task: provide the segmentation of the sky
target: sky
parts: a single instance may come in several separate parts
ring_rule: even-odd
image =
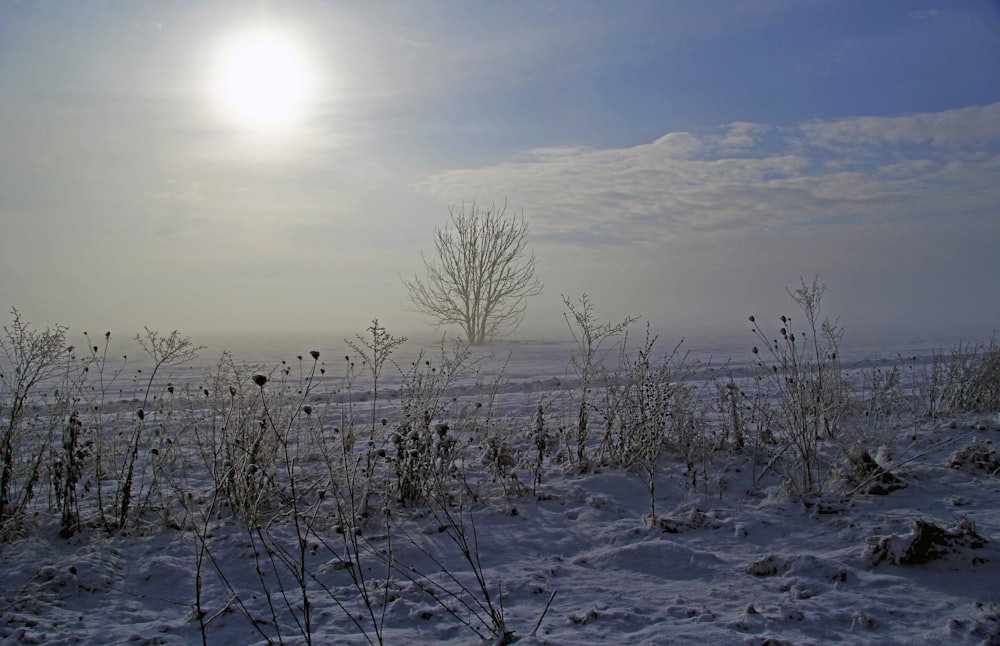
[[[792,310],[786,289],[818,275],[827,288],[823,310],[854,335],[905,334],[989,335],[1000,321],[1000,3],[993,0],[688,0],[467,2],[438,0],[229,2],[90,0],[0,2],[0,307],[15,307],[35,325],[65,324],[73,331],[116,330],[130,336],[144,326],[193,334],[345,334],[363,330],[374,317],[398,333],[420,334],[434,329],[409,307],[403,279],[422,273],[421,252],[433,253],[433,230],[448,223],[448,206],[503,204],[527,220],[543,293],[531,300],[518,339],[564,332],[562,296],[589,295],[604,320],[634,315],[675,333],[745,333],[749,313],[768,321]],[[221,51],[238,36],[264,28],[292,43],[308,87],[292,119],[278,124],[251,123],[220,98]]]

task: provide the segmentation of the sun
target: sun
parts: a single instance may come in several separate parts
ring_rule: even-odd
[[[217,108],[224,117],[248,128],[271,129],[293,125],[304,117],[313,100],[316,87],[315,74],[304,49],[291,35],[264,28],[254,28],[236,34],[223,41],[216,54],[211,83],[211,89]]]

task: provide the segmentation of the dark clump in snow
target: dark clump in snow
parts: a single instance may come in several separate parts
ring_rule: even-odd
[[[849,453],[848,460],[850,470],[845,477],[845,483],[849,491],[855,492],[861,492],[873,495],[885,495],[903,488],[906,486],[905,482],[891,472],[874,458],[869,451],[863,449]]]
[[[946,462],[947,466],[958,469],[967,468],[984,472],[994,475],[1000,473],[1000,455],[989,441],[975,440],[953,453]]]
[[[983,548],[987,542],[976,530],[974,524],[966,518],[962,518],[948,528],[923,518],[918,518],[913,521],[910,533],[903,536],[872,537],[868,540],[867,553],[873,566],[886,561],[896,564],[903,565],[925,564],[955,554]]]
[[[674,534],[697,529],[718,529],[723,526],[722,511],[717,509],[706,511],[696,504],[686,504],[681,506],[669,515],[653,519],[646,514],[643,521],[650,526],[655,526],[670,534]]]

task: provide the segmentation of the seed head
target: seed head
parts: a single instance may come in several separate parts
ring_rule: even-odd
[[[262,374],[256,374],[252,376],[252,380],[258,387],[262,387],[266,384],[267,380],[266,376]]]
[[[309,353],[311,357],[315,360],[319,360],[320,355],[319,351],[313,350],[312,349]]]

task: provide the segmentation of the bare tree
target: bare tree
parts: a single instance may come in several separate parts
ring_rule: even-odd
[[[434,263],[421,253],[426,269],[426,278],[415,277],[404,281],[415,309],[429,317],[437,327],[452,324],[461,325],[471,345],[480,345],[513,332],[521,322],[526,308],[525,298],[541,294],[542,285],[535,275],[535,256],[527,250],[528,225],[523,217],[507,216],[507,206],[505,202],[502,207],[477,208],[473,203],[468,211],[464,204],[459,208],[450,206],[451,226],[435,230],[434,242],[437,258]]]

